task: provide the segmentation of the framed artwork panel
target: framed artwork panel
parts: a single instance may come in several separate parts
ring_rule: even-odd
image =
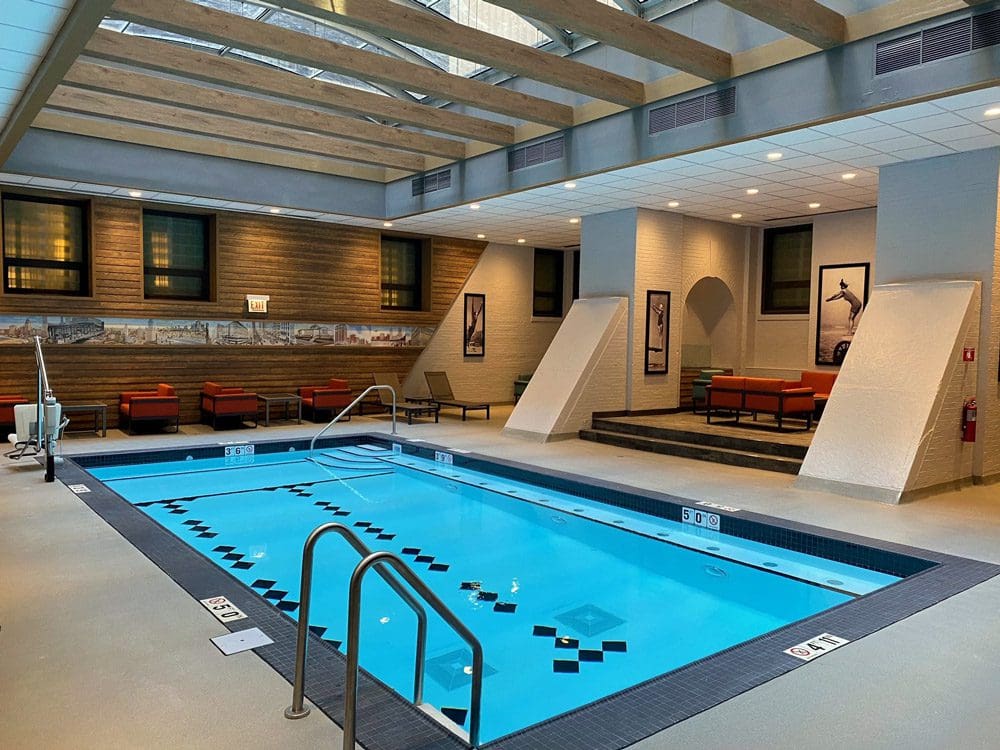
[[[670,314],[670,299],[671,293],[667,291],[648,290],[646,297],[645,356],[645,373],[650,374],[666,374],[668,370],[668,357]]]
[[[481,357],[485,355],[485,294],[479,294],[465,293],[464,298],[464,330],[463,353],[465,357]]]
[[[815,365],[841,365],[847,352],[868,301],[870,263],[825,265],[819,267]]]

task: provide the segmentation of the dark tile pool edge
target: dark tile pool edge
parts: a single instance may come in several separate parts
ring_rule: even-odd
[[[720,515],[722,533],[818,554],[809,542],[828,543],[825,556],[875,569],[910,566],[909,577],[886,588],[766,634],[587,705],[483,745],[491,750],[619,750],[806,664],[783,653],[786,648],[828,632],[855,641],[1000,574],[1000,566],[739,510],[735,513],[708,506]],[[259,598],[257,594],[101,484],[100,491],[79,495],[82,500],[196,599],[221,594],[231,599],[275,640],[275,645],[255,650],[272,667],[290,681],[294,656],[295,623]],[[434,459],[436,450],[451,453],[455,465],[575,493],[592,500],[679,521],[681,507],[697,505],[697,501],[604,480],[588,478],[420,441],[411,442],[379,432],[324,439],[317,447],[362,443],[399,444],[404,452]],[[466,747],[407,701],[373,678],[363,679],[358,712],[359,739],[369,750],[415,750]],[[342,714],[343,656],[322,642],[310,646],[309,675],[323,675],[323,681],[307,678],[307,696],[339,725]],[[74,464],[78,458],[94,467],[136,462],[134,453],[113,453],[68,458],[58,474],[66,484],[94,479]],[[172,458],[219,457],[222,444],[167,451]],[[308,448],[308,440],[257,442],[260,454]],[[140,544],[147,541],[170,548],[162,562]],[[164,457],[164,451],[142,451],[143,458]],[[230,630],[240,630],[250,623],[242,621]]]
[[[256,626],[274,640],[273,644],[255,649],[255,653],[289,682],[287,703],[272,708],[278,714],[290,703],[297,630],[293,620],[261,598],[257,593],[167,530],[149,516],[98,482],[78,464],[75,457],[66,457],[56,475],[63,484],[85,484],[91,490],[77,495],[79,499],[196,600],[223,595],[248,615],[247,619],[219,625],[233,632]],[[370,750],[457,750],[468,746],[381,682],[362,672],[359,684],[357,723],[358,742]],[[342,724],[344,708],[343,695],[346,664],[344,656],[322,640],[311,636],[307,660],[306,697],[338,726]]]

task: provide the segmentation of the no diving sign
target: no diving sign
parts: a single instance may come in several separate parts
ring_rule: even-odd
[[[804,661],[809,661],[850,642],[849,640],[826,633],[824,633],[814,638],[785,650],[784,653]]]

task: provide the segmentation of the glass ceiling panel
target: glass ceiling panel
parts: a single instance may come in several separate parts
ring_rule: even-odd
[[[196,4],[212,8],[233,14],[251,18],[258,18],[266,12],[267,8],[261,5],[243,0],[191,0]]]
[[[275,25],[298,32],[321,38],[344,45],[359,48],[366,44],[363,40],[322,23],[284,12],[275,12],[264,19],[266,23]]]
[[[202,40],[129,22],[122,32],[127,35],[131,35],[182,44],[186,46],[217,51],[224,49],[223,45]]]
[[[495,35],[530,46],[539,46],[552,40],[537,28],[520,16],[506,9],[491,5],[481,0],[416,0],[416,1],[458,23],[476,28]]]

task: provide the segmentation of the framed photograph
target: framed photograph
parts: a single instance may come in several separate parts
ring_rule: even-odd
[[[485,355],[485,295],[465,293],[464,298],[464,356],[471,357],[480,357]]]
[[[815,364],[820,365],[841,365],[847,352],[868,301],[870,263],[819,266],[819,273]]]
[[[665,374],[668,370],[668,354],[671,292],[648,290],[646,298],[645,364],[645,373],[650,374]]]

